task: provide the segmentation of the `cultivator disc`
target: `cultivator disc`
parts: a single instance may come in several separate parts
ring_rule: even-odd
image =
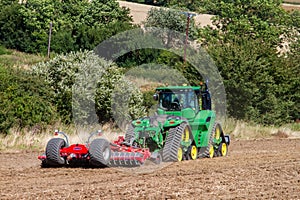
[[[124,137],[119,135],[118,139],[111,144],[111,151],[112,149],[109,165],[107,166],[114,167],[137,167],[143,165],[145,161],[149,158],[150,158],[151,154],[148,148],[140,148],[134,147],[124,143]]]
[[[136,152],[112,152],[110,160],[109,166],[114,167],[137,167],[142,165],[145,161],[144,155],[142,153]]]

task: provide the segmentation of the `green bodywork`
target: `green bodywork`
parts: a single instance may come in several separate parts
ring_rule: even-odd
[[[156,96],[158,103],[158,107],[155,116],[146,117],[132,121],[132,125],[134,128],[135,145],[145,148],[149,148],[151,152],[158,151],[163,148],[167,136],[169,132],[170,128],[176,127],[186,122],[190,128],[190,135],[188,141],[181,141],[181,145],[187,149],[189,146],[194,145],[199,148],[208,146],[211,133],[216,120],[216,115],[214,111],[206,109],[203,109],[203,88],[200,86],[170,86],[166,87],[160,87],[156,89]],[[179,108],[172,108],[172,103],[178,96],[180,106]],[[222,140],[220,137],[219,141],[213,141],[218,145]]]

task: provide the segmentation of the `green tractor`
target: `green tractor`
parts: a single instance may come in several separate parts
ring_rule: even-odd
[[[198,158],[205,157],[226,156],[228,152],[228,147],[230,143],[230,139],[229,135],[225,135],[220,124],[216,120],[216,114],[211,108],[211,100],[209,91],[206,84],[202,84],[199,86],[175,86],[161,87],[157,88],[153,97],[158,103],[158,107],[154,116],[146,117],[132,121],[127,129],[124,142],[126,145],[138,148],[149,148],[152,158],[157,161],[172,162],[186,160],[194,160]]]

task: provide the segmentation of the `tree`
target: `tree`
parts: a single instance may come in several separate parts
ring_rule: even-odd
[[[9,48],[15,48],[22,51],[33,53],[45,53],[47,50],[48,35],[50,22],[53,22],[52,39],[52,51],[58,53],[71,51],[75,51],[81,49],[92,49],[101,42],[111,36],[119,32],[132,28],[131,20],[128,9],[121,8],[116,1],[104,1],[96,0],[92,1],[70,0],[62,1],[56,0],[52,1],[48,0],[29,0],[20,2],[16,1],[12,3],[1,3],[4,5],[0,12],[0,42]]]
[[[299,52],[295,49],[299,48],[299,19],[297,13],[288,13],[282,9],[280,1],[215,1],[216,8],[214,14],[217,14],[214,23],[216,28],[208,27],[199,30],[201,34],[200,41],[206,46],[209,52],[215,61],[224,80],[225,89],[226,87],[229,114],[233,117],[267,124],[279,124],[292,121],[299,117],[299,92],[296,85],[299,84],[300,80],[295,74],[299,74]],[[285,52],[277,50],[284,44],[289,44],[289,50]]]
[[[165,42],[167,47],[174,45],[174,43],[179,41],[173,41],[174,35],[173,35],[175,30],[176,31],[180,33],[184,33],[186,32],[187,24],[187,16],[182,12],[178,10],[168,9],[163,8],[155,9],[157,8],[152,8],[148,13],[146,20],[144,23],[145,27],[158,27],[163,29],[170,30],[166,36],[161,36],[162,38]],[[189,37],[191,38],[195,38],[197,33],[196,31],[194,19],[192,18],[190,19],[189,30]]]

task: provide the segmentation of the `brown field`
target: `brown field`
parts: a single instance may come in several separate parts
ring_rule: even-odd
[[[123,172],[112,168],[100,169],[68,168],[40,168],[40,162],[37,158],[40,152],[30,152],[0,153],[0,183],[1,199],[300,199],[300,139],[278,138],[271,139],[245,140],[234,140],[230,147],[230,151],[227,157],[219,157],[211,159],[201,159],[194,161],[187,161],[172,164],[160,170],[149,173],[134,174]]]
[[[295,11],[296,10],[300,11],[300,5],[296,5],[284,3],[282,6],[285,10],[290,11]],[[296,2],[299,3],[300,3],[300,1]]]
[[[144,22],[146,19],[148,11],[154,6],[135,3],[122,1],[118,1],[120,5],[120,6],[125,7],[130,9],[130,13],[133,18],[133,22],[136,24],[141,24],[143,20]],[[194,17],[196,24],[198,24],[201,26],[213,25],[211,19],[213,16],[214,15],[202,14],[198,14],[198,15]]]

